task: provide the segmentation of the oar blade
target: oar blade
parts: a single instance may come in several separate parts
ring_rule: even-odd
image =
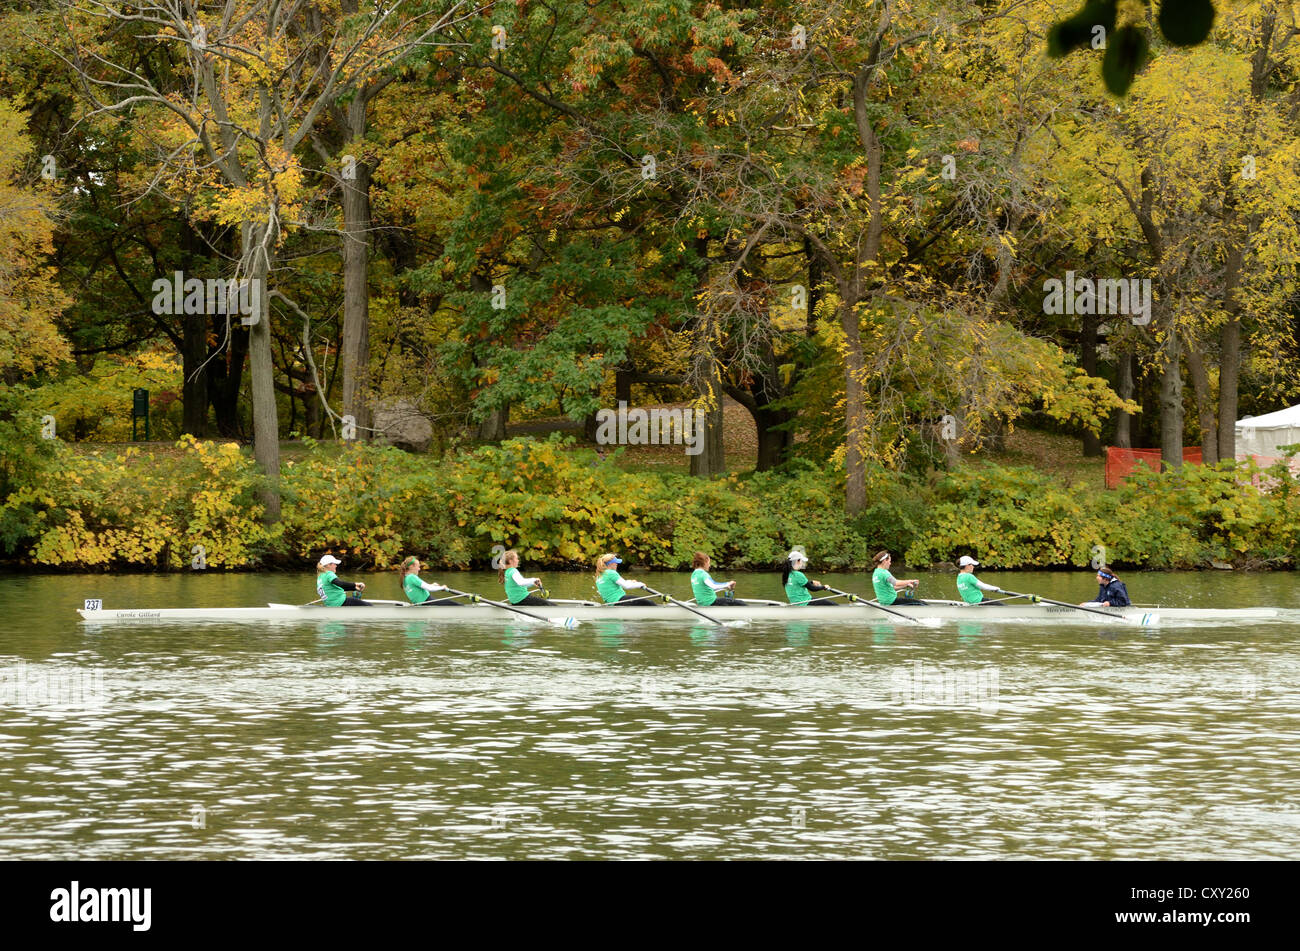
[[[580,623],[577,618],[571,616],[563,618],[551,618],[547,619],[552,626],[562,627],[566,629],[572,629],[577,627]]]

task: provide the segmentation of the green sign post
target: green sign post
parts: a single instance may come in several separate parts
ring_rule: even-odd
[[[144,440],[148,442],[150,438],[149,419],[149,391],[144,388],[136,388],[133,392],[132,421],[132,441],[136,441],[137,435],[137,420],[144,419]]]

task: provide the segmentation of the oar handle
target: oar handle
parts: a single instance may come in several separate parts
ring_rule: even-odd
[[[981,605],[994,604],[1000,604],[1008,600],[1012,600],[1018,597],[1025,597],[1021,595],[1013,595],[1008,592],[1002,592],[1000,588],[998,591],[1009,596],[995,599],[982,600],[978,602],[963,602],[964,606],[973,608]]]
[[[473,603],[482,603],[501,608],[544,623],[550,623],[551,619],[536,615],[504,602],[499,602],[484,598],[479,595],[448,588],[454,594],[468,597]]]
[[[853,603],[857,603],[869,608],[873,608],[906,620],[911,623],[923,626],[919,619],[914,618],[880,604],[871,602],[870,601],[852,593],[833,588],[828,586],[828,589],[846,597]]]
[[[525,611],[506,602],[500,602],[484,598],[479,595],[450,588],[446,589],[451,592],[468,598],[474,603],[482,603],[512,612],[539,622],[546,623],[567,628],[576,627],[579,622],[574,617],[556,618],[550,618]]]
[[[645,586],[645,590],[662,598],[669,602],[693,613],[719,626],[724,626],[722,622],[694,608],[663,593]]]
[[[838,592],[831,595],[818,598],[814,598],[807,602],[800,603],[792,602],[787,603],[787,607],[799,607],[817,603],[832,601],[841,596]],[[858,600],[855,596],[851,596],[849,600],[854,601]]]

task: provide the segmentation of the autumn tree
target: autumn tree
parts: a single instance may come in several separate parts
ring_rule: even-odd
[[[9,386],[30,378],[39,371],[54,369],[62,361],[70,359],[70,350],[56,326],[56,317],[70,303],[49,263],[58,211],[54,195],[41,184],[40,168],[50,166],[34,157],[24,118],[7,100],[0,100],[0,381]]]
[[[1298,33],[1283,15],[1286,5],[1269,1],[1238,8],[1222,18],[1209,42],[1188,51],[1160,47],[1129,93],[1129,108],[1118,109],[1095,97],[1058,123],[1069,145],[1069,160],[1082,162],[1114,202],[1079,196],[1076,221],[1102,238],[1136,244],[1129,270],[1151,276],[1157,299],[1149,353],[1160,375],[1160,437],[1164,464],[1181,465],[1184,435],[1184,365],[1191,388],[1204,461],[1233,458],[1243,353],[1257,354],[1261,380],[1280,392],[1296,381],[1278,356],[1292,346],[1288,307],[1298,291],[1293,263],[1300,210],[1297,206],[1296,137],[1300,98],[1294,67]]]
[[[66,61],[76,72],[94,115],[126,116],[157,149],[156,167],[143,190],[167,193],[174,183],[197,184],[206,191],[198,215],[238,230],[239,246],[234,275],[258,288],[259,312],[251,315],[249,352],[252,389],[255,457],[270,478],[271,488],[263,495],[268,520],[278,520],[279,435],[270,322],[270,279],[288,228],[324,226],[311,218],[303,167],[298,154],[330,104],[367,85],[372,76],[422,44],[429,43],[451,15],[423,3],[401,3],[359,9],[353,17],[335,5],[271,0],[228,0],[208,5],[186,0],[126,3],[118,7],[95,1],[65,5]],[[108,39],[118,31],[129,32],[143,48],[161,44],[176,52],[177,69],[161,75],[137,68],[136,63],[104,56]]]

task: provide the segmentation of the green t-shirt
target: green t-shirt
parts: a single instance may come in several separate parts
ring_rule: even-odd
[[[614,603],[622,599],[624,592],[619,583],[620,575],[614,568],[607,568],[597,581],[597,589],[605,603]]]
[[[508,602],[512,604],[516,604],[525,599],[529,594],[529,589],[515,580],[520,576],[519,569],[515,567],[506,570],[505,575],[504,586]]]
[[[797,570],[791,570],[785,585],[785,590],[790,604],[806,604],[812,600],[811,594],[805,586],[808,580],[802,572]]]
[[[316,589],[326,606],[333,607],[342,606],[348,595],[346,591],[333,583],[338,576],[332,571],[325,571],[318,575]]]
[[[707,580],[711,576],[704,568],[696,568],[691,575],[691,584],[694,597],[697,604],[703,606],[713,605],[717,599],[717,592],[708,585]]]
[[[408,600],[413,604],[421,604],[428,600],[431,595],[422,586],[421,580],[417,574],[406,574],[403,579],[403,587]]]
[[[959,572],[957,579],[957,588],[962,599],[968,603],[981,603],[983,599],[983,593],[979,587],[974,572]]]
[[[872,581],[877,600],[881,605],[891,605],[896,601],[898,594],[894,586],[895,579],[890,572],[882,567],[878,567],[873,572]]]

